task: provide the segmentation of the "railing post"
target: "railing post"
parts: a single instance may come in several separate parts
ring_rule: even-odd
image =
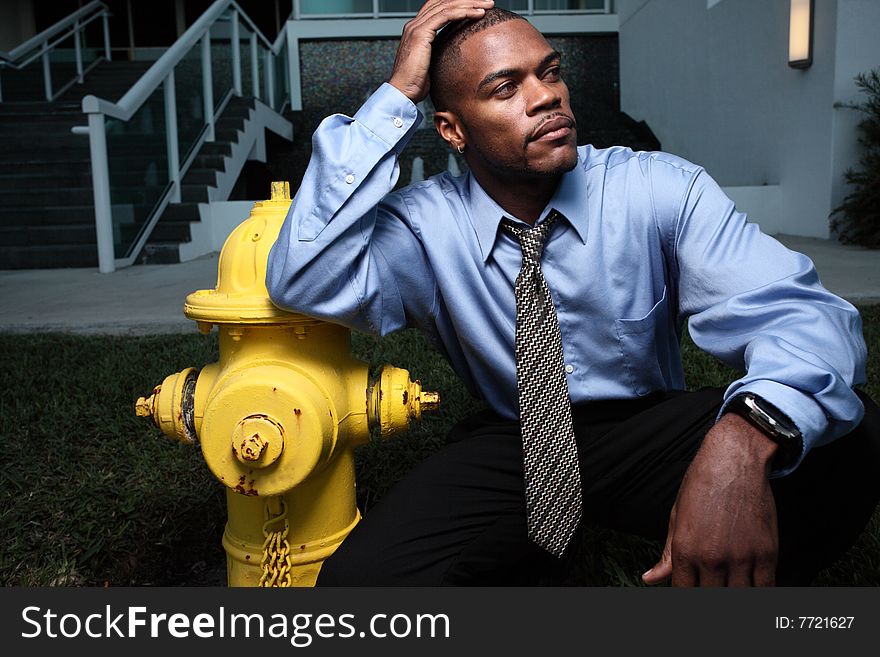
[[[274,61],[271,49],[267,49],[265,56],[265,60],[264,64],[265,70],[265,76],[266,96],[268,104],[273,110],[275,109],[274,68]]]
[[[109,31],[109,17],[106,12],[102,14],[105,59],[112,62],[111,53]]]
[[[232,58],[233,78],[233,83],[234,93],[240,97],[242,94],[241,71],[239,34],[239,19],[238,12],[233,10],[232,16],[231,35]]]
[[[288,51],[286,76],[287,74],[290,99],[290,110],[295,111],[302,110],[302,98],[300,78],[299,39],[294,34],[291,22],[288,22],[286,26],[287,32],[286,44]]]
[[[50,102],[52,101],[52,88],[51,73],[48,43],[44,41],[43,46],[42,63],[43,69],[44,89],[46,100]]]
[[[202,39],[201,48],[202,81],[203,91],[203,107],[204,119],[207,125],[206,141],[214,141],[215,137],[215,125],[212,70],[212,62],[210,48],[210,26]]]
[[[256,32],[252,31],[250,39],[250,53],[251,67],[252,89],[252,95],[256,98],[260,98],[259,69],[258,61],[257,40]]]
[[[88,113],[88,119],[93,195],[95,210],[95,222],[99,269],[100,273],[110,273],[115,271],[115,261],[108,161],[104,113]]]
[[[181,193],[177,117],[174,70],[172,69],[165,80],[164,87],[165,122],[169,180],[173,183],[170,202],[179,203],[181,199]]]
[[[83,80],[83,65],[80,38],[79,20],[74,23],[73,38],[74,42],[77,77],[78,83],[82,84]]]

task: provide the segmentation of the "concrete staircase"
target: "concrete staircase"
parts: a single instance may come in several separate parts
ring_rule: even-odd
[[[54,102],[0,102],[0,269],[27,269],[98,266],[88,136],[71,134],[71,127],[88,123],[80,108],[83,96],[90,94],[117,102],[153,62],[102,62],[87,75],[84,85],[75,85]],[[244,133],[253,143],[257,129],[246,126],[258,105],[253,98],[232,97],[215,123],[215,141],[204,144],[182,180],[181,203],[167,206],[136,261],[140,263],[180,262],[180,245],[190,242],[193,227],[201,220],[199,204],[215,200],[232,187],[249,148],[238,143]],[[124,135],[108,127],[108,152],[114,212],[128,213],[128,222],[124,218],[115,224],[117,243],[130,245],[165,188],[165,140],[129,129]],[[143,173],[152,167],[153,175]]]
[[[0,103],[0,269],[97,266],[97,258],[88,138],[70,133],[71,126],[86,124],[86,119],[81,110],[81,98],[88,93],[116,101],[147,69],[151,62],[103,62],[92,70],[83,85],[75,85],[54,102],[37,101]],[[138,180],[127,180],[134,187],[140,184]]]

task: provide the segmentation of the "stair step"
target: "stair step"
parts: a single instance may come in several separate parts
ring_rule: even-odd
[[[28,116],[53,116],[59,113],[82,113],[81,103],[56,101],[51,103],[44,101],[28,101],[24,102],[8,101],[4,101],[0,106],[0,117],[17,116],[23,115]]]
[[[169,204],[163,213],[160,221],[176,222],[185,221],[183,222],[199,221],[200,217],[198,207],[198,203],[190,202],[175,204]]]
[[[53,163],[46,163],[44,167],[37,166],[29,167],[25,165],[16,173],[0,173],[0,190],[11,191],[25,189],[53,190],[60,188],[73,188],[84,187],[92,190],[90,165],[86,163],[76,167],[70,167],[68,171],[57,172],[56,169],[64,167]],[[143,188],[164,189],[165,184],[162,180],[160,173],[158,180],[154,180],[153,184],[147,185],[145,181],[146,177],[143,171],[129,171],[111,166],[111,189],[114,194],[117,189],[134,188]]]
[[[164,216],[156,225],[148,241],[148,244],[166,242],[177,242],[175,243],[187,242],[191,240],[191,221],[166,221]]]
[[[36,208],[62,204],[79,205],[88,205],[93,203],[94,196],[91,186],[85,187],[54,187],[51,192],[29,190],[22,186],[15,188],[8,188],[0,184],[0,207],[23,207]]]
[[[220,127],[219,122],[215,129],[215,141],[237,143],[241,136],[241,130],[236,128],[230,128]]]
[[[34,144],[21,143],[15,146],[9,145],[4,141],[0,141],[0,162],[14,162],[24,160],[34,161],[41,156],[46,158],[67,160],[88,157],[89,147],[87,140],[79,143],[65,140],[54,143]]]
[[[95,245],[97,241],[95,228],[94,224],[71,224],[73,225],[46,226],[0,227],[0,247],[24,246],[88,244]]]
[[[8,135],[13,135],[29,134],[37,136],[42,135],[57,135],[72,136],[71,129],[74,125],[83,125],[87,122],[83,114],[78,117],[72,116],[53,116],[42,119],[28,118],[0,119],[0,141]]]
[[[210,186],[216,186],[216,170],[209,168],[190,168],[187,172],[182,182],[183,185],[194,185],[198,184]]]
[[[225,157],[221,155],[203,155],[199,154],[193,161],[193,166],[197,168],[204,168],[218,170],[222,171],[225,170]]]
[[[79,206],[58,206],[38,208],[22,207],[0,207],[0,227],[35,226],[53,226],[77,224],[89,224],[94,225],[95,218],[93,205],[81,205]]]
[[[25,174],[56,173],[63,174],[81,168],[86,170],[90,170],[90,161],[87,155],[86,156],[66,159],[59,158],[48,161],[45,159],[23,159],[13,162],[0,162],[0,175],[13,174]]]
[[[53,245],[0,247],[0,268],[5,269],[52,269],[72,267],[97,267],[98,263],[97,250],[94,245]]]
[[[192,184],[181,184],[181,200],[184,202],[205,203],[209,202],[208,193],[208,189],[206,185]]]
[[[232,143],[225,141],[206,142],[198,152],[203,155],[214,155],[231,156],[232,152]]]

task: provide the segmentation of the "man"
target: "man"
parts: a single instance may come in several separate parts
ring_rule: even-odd
[[[466,384],[493,409],[464,420],[451,432],[448,446],[420,464],[377,504],[323,567],[318,585],[522,584],[524,574],[558,577],[580,522],[589,522],[667,540],[660,560],[642,576],[645,582],[679,585],[761,585],[805,583],[855,541],[878,500],[878,419],[875,405],[851,387],[864,381],[865,347],[856,309],[823,289],[809,260],[759,233],[701,168],[671,155],[576,146],[576,128],[558,54],[528,22],[483,0],[430,0],[404,29],[391,77],[352,118],[336,115],[325,120],[314,134],[312,160],[269,259],[267,286],[274,302],[285,308],[381,334],[418,326],[439,346]],[[430,93],[436,108],[435,128],[465,158],[471,172],[459,178],[444,174],[395,193],[399,155],[421,119],[415,105]],[[685,318],[697,345],[746,373],[726,389],[686,393],[678,345]]]

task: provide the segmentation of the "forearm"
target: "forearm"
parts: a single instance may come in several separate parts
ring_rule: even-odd
[[[313,136],[313,152],[308,168],[269,256],[266,284],[271,298],[277,305],[312,316],[331,319],[358,329],[380,331],[381,315],[400,316],[402,311],[383,313],[381,308],[365,308],[365,300],[384,287],[386,296],[377,305],[401,303],[381,278],[389,272],[377,248],[376,228],[380,202],[393,189],[399,174],[398,156],[421,119],[419,112],[407,98],[386,84],[374,94],[354,117],[335,115],[324,120]],[[386,243],[406,248],[411,240],[404,225],[391,216],[381,226]]]
[[[678,207],[679,217],[675,230],[675,259],[679,281],[681,314],[690,317],[690,335],[699,347],[746,374],[729,387],[724,401],[748,390],[767,400],[794,421],[804,438],[804,452],[851,431],[861,419],[864,410],[852,387],[865,381],[866,352],[859,314],[852,305],[823,288],[812,262],[806,256],[789,250],[747,220],[706,174],[701,172]],[[786,474],[798,463],[777,474]]]

